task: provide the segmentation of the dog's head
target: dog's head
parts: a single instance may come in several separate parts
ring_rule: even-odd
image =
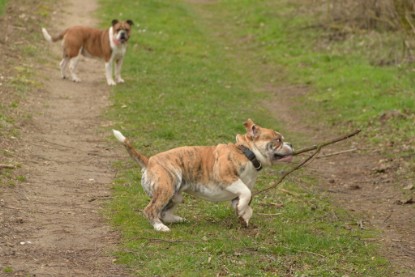
[[[129,40],[130,36],[131,28],[133,26],[133,22],[132,20],[120,21],[116,19],[115,19],[113,20],[112,21],[112,27],[113,37],[116,44],[121,44],[125,43]]]
[[[270,165],[279,162],[290,162],[292,158],[293,149],[290,143],[284,142],[284,137],[279,133],[273,130],[261,127],[257,125],[249,118],[244,124],[246,131],[246,135],[237,135],[236,138],[237,143],[241,143],[252,150],[256,156],[256,157],[262,164],[266,165]]]

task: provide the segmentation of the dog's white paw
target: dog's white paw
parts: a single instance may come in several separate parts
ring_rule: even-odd
[[[81,81],[78,77],[74,76],[76,77],[72,77],[72,81],[76,83],[82,82]]]
[[[107,80],[107,84],[110,86],[115,86],[116,85],[115,81],[111,79],[112,80]]]
[[[253,209],[252,208],[248,206],[245,210],[244,212],[239,215],[240,217],[241,223],[247,227],[248,227],[250,218],[251,218],[253,213]]]
[[[167,226],[161,223],[155,223],[153,226],[156,231],[167,232],[171,231],[170,230]]]
[[[124,83],[125,81],[120,77],[119,76],[116,80],[117,83]]]
[[[186,219],[179,216],[170,214],[166,214],[162,219],[163,222],[168,223],[178,223],[185,222],[186,220]]]

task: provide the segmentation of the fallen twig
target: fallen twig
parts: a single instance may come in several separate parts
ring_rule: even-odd
[[[274,182],[268,187],[264,189],[254,192],[252,196],[255,196],[261,193],[265,192],[274,188],[278,186],[288,175],[304,166],[307,163],[313,160],[316,156],[321,150],[324,147],[328,145],[336,143],[354,136],[358,134],[361,130],[357,130],[349,134],[336,138],[329,141],[325,142],[306,148],[294,152],[293,155],[298,155],[307,152],[315,150],[315,152],[304,160],[299,164],[290,170],[286,172],[282,175],[278,181]]]
[[[173,243],[171,244],[178,243],[191,243],[193,244],[202,243],[204,242],[196,241],[178,240],[169,240],[157,238],[155,238],[139,237],[135,239],[139,239],[146,240],[149,242],[160,243]]]
[[[287,249],[291,251],[295,251],[297,252],[310,254],[322,257],[322,258],[326,258],[327,257],[321,254],[309,251],[303,251],[296,249],[295,250],[291,248],[283,246],[282,247]]]
[[[297,197],[299,196],[299,194],[285,189],[280,188],[279,191],[283,192],[292,196]]]
[[[283,213],[256,213],[257,215],[270,216],[278,216],[282,214]]]
[[[17,167],[13,165],[4,164],[0,164],[0,169],[5,168],[9,169],[13,169]]]

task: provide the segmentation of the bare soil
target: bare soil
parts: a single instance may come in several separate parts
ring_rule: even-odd
[[[20,141],[14,144],[19,150],[14,152],[22,165],[18,171],[20,175],[26,176],[26,181],[11,188],[1,187],[0,240],[0,275],[5,274],[5,268],[13,271],[6,275],[23,276],[127,276],[121,267],[114,263],[113,248],[118,242],[117,233],[112,230],[104,216],[102,208],[111,195],[110,190],[112,180],[115,174],[111,167],[115,153],[108,146],[105,138],[108,134],[101,132],[106,123],[101,114],[109,104],[109,89],[104,78],[104,63],[98,60],[82,59],[79,64],[79,76],[84,82],[76,83],[60,78],[59,62],[61,57],[60,43],[50,44],[44,41],[44,51],[49,52],[50,61],[45,65],[39,65],[37,69],[42,88],[29,94],[27,101],[22,106],[32,114],[32,118],[23,126]],[[97,23],[93,15],[97,6],[96,1],[68,0],[55,6],[50,26],[46,26],[51,33],[62,31],[65,27],[77,24],[93,26]],[[6,20],[11,22],[9,30],[9,43],[13,43],[13,17],[30,17],[30,6],[11,5]],[[26,30],[40,32],[40,28],[35,30]]]
[[[102,113],[109,104],[109,90],[104,79],[104,66],[102,62],[83,58],[79,65],[79,76],[83,81],[79,84],[60,79],[58,64],[60,60],[60,43],[52,45],[45,42],[45,51],[50,51],[50,63],[36,66],[43,86],[30,95],[21,108],[33,114],[31,118],[20,123],[21,132],[19,141],[11,139],[0,141],[0,146],[12,153],[12,157],[21,163],[22,167],[16,170],[17,175],[26,176],[26,180],[13,187],[0,186],[0,276],[7,266],[14,271],[6,275],[23,276],[127,276],[126,270],[115,264],[112,252],[118,242],[118,235],[108,225],[102,211],[105,201],[111,197],[110,186],[115,173],[110,166],[116,150],[106,144],[103,128],[110,124],[103,119]],[[315,160],[307,169],[320,179],[319,189],[337,203],[352,213],[359,228],[376,228],[382,232],[379,242],[383,253],[391,262],[396,269],[395,276],[412,276],[415,271],[415,227],[414,206],[410,200],[414,195],[413,190],[404,190],[413,180],[405,178],[408,169],[403,159],[382,157],[385,149],[367,149],[363,130],[362,139],[356,138],[331,146],[325,154],[355,148],[352,152]],[[338,135],[334,128],[306,120],[309,116],[296,106],[296,95],[307,93],[307,87],[268,87],[270,94],[278,95],[275,100],[264,104],[277,119],[289,123],[291,133],[316,143]],[[96,1],[67,0],[54,10],[50,26],[46,26],[52,34],[67,26],[77,24],[96,25],[93,12],[96,8]],[[14,35],[17,27],[13,25],[13,17],[30,17],[30,8],[15,4],[1,24],[6,31],[4,39],[0,42],[0,54],[13,53],[10,44],[20,41]],[[17,56],[0,60],[2,68],[21,62]],[[30,32],[41,32],[29,25],[22,29]],[[8,162],[8,157],[1,158],[0,162]]]

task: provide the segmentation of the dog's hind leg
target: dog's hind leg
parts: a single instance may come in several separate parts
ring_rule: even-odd
[[[81,81],[76,74],[76,68],[79,61],[80,55],[79,55],[70,59],[69,64],[69,69],[71,76],[72,80],[75,82],[79,82]]]
[[[174,214],[174,209],[176,208],[177,204],[182,203],[183,199],[181,194],[180,193],[176,193],[169,203],[164,209],[162,213],[162,221],[165,223],[176,223],[183,222],[187,221],[183,218]]]
[[[226,188],[226,190],[238,196],[238,200],[234,199],[232,202],[233,206],[235,205],[236,206],[236,210],[238,215],[243,222],[245,226],[248,226],[250,218],[252,217],[253,211],[251,207],[249,205],[252,195],[251,191],[240,179],[235,182]]]
[[[61,71],[61,75],[62,79],[66,79],[66,68],[69,61],[69,58],[67,57],[65,57],[61,60],[60,65]]]
[[[161,219],[163,210],[167,207],[173,198],[175,192],[174,187],[171,183],[172,179],[168,174],[164,174],[160,171],[157,177],[158,183],[154,184],[152,192],[152,198],[150,202],[144,210],[144,213],[156,231],[161,231],[166,232],[171,230],[165,225],[164,225]],[[166,176],[168,178],[162,178]]]

